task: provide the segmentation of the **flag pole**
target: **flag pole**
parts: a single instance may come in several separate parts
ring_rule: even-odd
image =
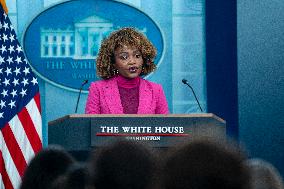
[[[0,2],[6,14],[8,14],[8,8],[7,8],[5,0],[0,0]]]

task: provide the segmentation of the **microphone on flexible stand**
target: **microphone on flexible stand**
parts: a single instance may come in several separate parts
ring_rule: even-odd
[[[191,87],[186,79],[182,79],[182,83],[186,84],[192,91],[194,95],[195,99],[196,100],[201,111],[202,113],[203,111],[198,100],[194,91],[192,87]]]
[[[76,114],[77,112],[79,102],[82,89],[84,85],[88,83],[88,80],[84,80],[82,84],[81,85],[80,90],[79,88],[79,93],[76,105],[75,112]]]

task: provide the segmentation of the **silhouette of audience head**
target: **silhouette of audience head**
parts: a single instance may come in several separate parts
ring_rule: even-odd
[[[251,189],[284,189],[283,181],[280,174],[276,168],[270,163],[264,160],[255,158],[254,159],[250,159],[246,161],[246,165],[247,165],[250,171],[251,178],[250,183]]]
[[[117,141],[105,147],[104,147],[92,158],[91,162],[92,182],[93,186],[97,189],[142,189],[149,188],[152,183],[155,170],[154,158],[150,150],[141,144],[135,142],[129,141]]]
[[[60,146],[50,146],[45,148],[38,153],[30,162],[28,166],[25,171],[20,188],[21,189],[50,189],[51,183],[61,175],[65,173],[65,172],[75,161],[71,155]]]
[[[64,175],[62,175],[55,180],[52,185],[51,189],[84,189],[88,188],[89,180],[89,173],[87,167],[82,163],[78,163],[74,164],[68,169]]]
[[[196,139],[172,151],[166,159],[163,168],[163,172],[162,187],[166,189],[238,189],[243,189],[248,188],[248,184],[249,180],[248,176],[248,172],[243,162],[245,157],[239,149],[232,145],[226,144],[222,142],[213,141],[208,139]]]

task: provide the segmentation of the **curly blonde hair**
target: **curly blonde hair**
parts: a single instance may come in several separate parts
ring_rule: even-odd
[[[111,33],[110,36],[103,40],[97,57],[96,62],[97,75],[103,79],[107,79],[112,77],[117,74],[116,70],[114,66],[115,62],[114,57],[114,53],[117,48],[121,48],[124,46],[135,47],[141,52],[143,60],[143,70],[140,75],[146,75],[150,73],[156,69],[156,65],[154,63],[154,59],[157,53],[156,49],[153,45],[144,35],[133,28],[127,28],[123,28],[118,30]]]

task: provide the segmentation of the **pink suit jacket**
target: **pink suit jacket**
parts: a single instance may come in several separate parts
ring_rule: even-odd
[[[101,80],[96,82],[92,82],[89,89],[89,93],[86,104],[85,111],[86,114],[123,114],[123,108],[121,102],[120,95],[117,82],[117,78],[115,77],[105,80]],[[139,88],[139,103],[138,110],[137,114],[169,114],[168,106],[164,92],[161,85],[145,80],[141,78]]]

